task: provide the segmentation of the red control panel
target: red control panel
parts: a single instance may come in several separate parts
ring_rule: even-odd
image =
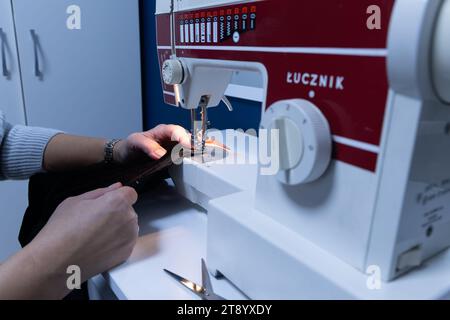
[[[299,98],[309,100],[321,110],[329,122],[334,139],[334,159],[374,172],[377,166],[381,136],[388,99],[389,88],[386,65],[389,24],[395,0],[264,0],[243,2],[237,5],[212,7],[184,12],[177,12],[175,16],[177,29],[175,33],[177,57],[208,59],[219,59],[262,63],[267,70],[269,80],[266,101],[266,109],[279,100]],[[159,60],[161,64],[170,57],[170,14],[156,15]],[[164,97],[167,104],[174,104],[173,88],[164,84]],[[380,28],[372,28],[369,24],[374,14],[378,14]]]

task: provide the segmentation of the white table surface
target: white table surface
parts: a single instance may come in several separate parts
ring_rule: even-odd
[[[140,237],[130,259],[124,264],[104,274],[107,283],[119,299],[142,300],[186,300],[199,298],[166,274],[163,270],[165,268],[201,285],[201,258],[206,258],[207,213],[201,208],[196,206],[177,194],[171,182],[168,182],[167,186],[163,186],[142,196],[135,208],[139,216]],[[247,298],[225,279],[216,279],[211,276],[214,291],[227,299],[245,299]]]

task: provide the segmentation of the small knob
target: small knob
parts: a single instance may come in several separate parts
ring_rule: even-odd
[[[281,156],[280,159],[280,170],[289,170],[295,168],[299,163],[303,155],[304,151],[304,143],[303,136],[299,128],[294,121],[285,117],[281,117],[283,118],[276,119],[273,124],[273,128],[278,129],[279,131],[279,152]]]
[[[162,73],[163,81],[168,85],[174,85],[183,84],[185,75],[184,68],[180,60],[172,59],[168,60],[166,60],[163,64],[162,69]]]

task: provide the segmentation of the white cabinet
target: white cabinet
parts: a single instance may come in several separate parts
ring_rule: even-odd
[[[61,129],[72,134],[109,138],[120,138],[142,129],[142,115],[139,16],[139,5],[137,0],[0,0],[0,108],[6,115],[8,122]],[[0,182],[0,261],[18,249],[18,231],[27,203],[27,182]]]
[[[10,122],[21,124],[25,124],[25,114],[22,93],[19,62],[17,54],[14,25],[11,4],[11,0],[0,0],[0,108],[5,114],[7,118]],[[4,260],[20,248],[17,237],[21,220],[25,209],[27,205],[27,181],[16,181],[14,182],[0,182],[0,261]]]
[[[11,1],[9,0],[0,0],[0,109],[6,114],[9,121],[14,123],[25,124],[25,113],[23,101],[21,82],[20,67],[17,52],[14,24],[12,13]]]
[[[23,87],[28,124],[34,126],[55,127],[70,133],[111,138],[122,137],[140,129],[142,125],[139,16],[138,0],[12,0],[13,5],[22,74]]]

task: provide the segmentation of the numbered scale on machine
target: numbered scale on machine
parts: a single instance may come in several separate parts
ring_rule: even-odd
[[[202,44],[221,43],[231,38],[234,43],[238,43],[242,34],[256,29],[256,16],[257,6],[249,6],[251,7],[233,8],[211,11],[204,11],[193,14],[181,14],[177,16],[179,27],[178,39],[181,44]]]

